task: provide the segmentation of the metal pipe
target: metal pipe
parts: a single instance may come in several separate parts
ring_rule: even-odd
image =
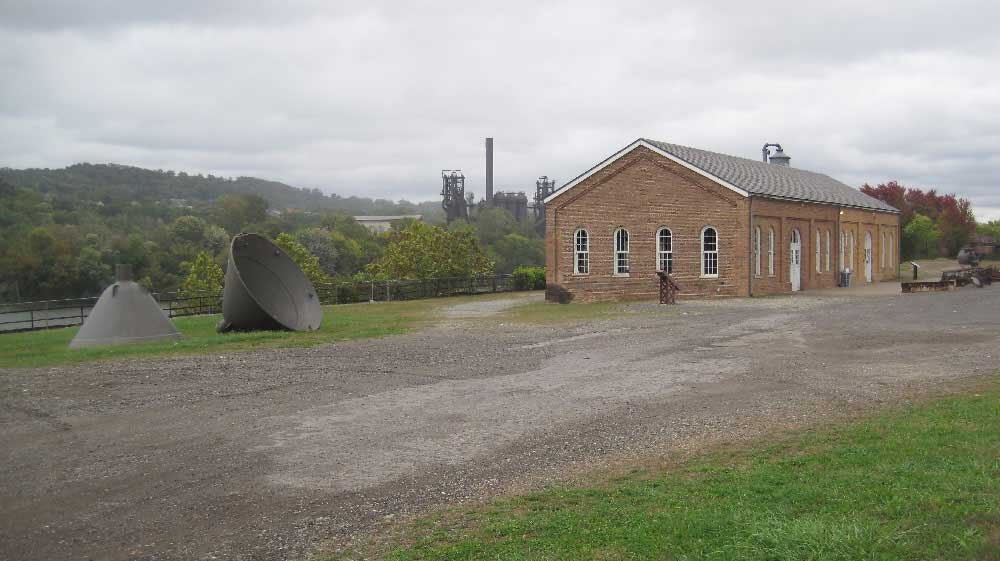
[[[783,150],[780,144],[776,143],[765,143],[762,149],[762,159],[764,163],[767,163],[769,154],[768,149],[770,147],[774,147],[779,150]]]

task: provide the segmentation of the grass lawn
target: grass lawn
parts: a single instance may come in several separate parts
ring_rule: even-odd
[[[275,347],[302,347],[342,340],[385,336],[402,333],[428,319],[438,306],[459,303],[470,296],[445,299],[325,306],[322,327],[313,332],[262,331],[258,332],[218,334],[215,329],[221,315],[211,315],[176,318],[173,322],[184,337],[181,341],[70,350],[67,346],[79,328],[69,328],[6,334],[0,334],[0,367],[34,367],[128,357],[193,354]]]
[[[775,443],[754,445],[705,455],[671,467],[642,471],[584,486],[556,487],[479,507],[453,509],[392,530],[391,543],[369,544],[370,550],[350,551],[336,559],[365,555],[394,560],[555,559],[771,560],[1000,560],[1000,383],[995,382],[977,393],[942,399],[827,429],[805,431],[779,437]]]

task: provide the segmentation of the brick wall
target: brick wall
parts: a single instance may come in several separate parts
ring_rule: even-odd
[[[673,275],[682,288],[682,297],[746,296],[748,292],[747,227],[747,198],[644,148],[640,147],[597,173],[546,205],[547,281],[572,291],[578,301],[645,299],[657,298],[659,280],[656,274],[656,232],[662,227],[670,228],[672,235]],[[719,277],[708,278],[701,275],[701,232],[707,225],[717,229],[719,242]],[[614,275],[613,232],[621,226],[630,233],[630,271],[627,277]],[[573,234],[580,228],[588,230],[590,241],[590,272],[586,276],[573,273]]]
[[[864,259],[866,233],[872,237],[872,282],[897,280],[899,259],[899,215],[853,209],[845,209],[840,218],[841,228],[854,236],[854,267],[853,282],[860,283],[866,281]],[[881,239],[883,232],[886,237],[885,264],[883,267]],[[847,245],[845,257],[849,261],[850,249]]]
[[[801,290],[836,287],[838,270],[837,261],[837,220],[839,208],[831,205],[763,199],[758,197],[753,199],[751,206],[754,227],[760,227],[762,239],[761,250],[761,276],[754,275],[752,293],[758,295],[791,292],[791,240],[793,231],[797,229],[801,242],[800,286]],[[768,234],[770,230],[774,232],[775,241],[774,254],[774,275],[768,273]],[[816,267],[816,232],[820,234],[819,272]],[[828,231],[830,235],[830,259],[828,270],[826,256],[827,252],[826,237]]]
[[[559,285],[573,293],[577,301],[656,299],[658,293],[656,232],[663,226],[672,230],[673,276],[682,287],[681,297],[727,297],[791,292],[790,246],[793,229],[799,231],[801,242],[800,284],[802,290],[835,287],[839,271],[840,229],[854,234],[855,282],[863,281],[864,234],[872,232],[873,280],[895,280],[899,246],[898,215],[841,208],[833,205],[782,201],[757,197],[749,199],[641,146],[601,170],[546,205],[546,261],[548,285]],[[719,273],[717,277],[702,276],[701,233],[706,226],[717,228],[719,244]],[[573,235],[579,228],[588,231],[590,245],[590,268],[587,274],[574,274]],[[614,275],[614,231],[620,228],[628,230],[630,270],[627,276]],[[755,274],[755,227],[761,228],[761,275]],[[887,245],[894,245],[890,263],[887,249],[885,268],[881,264],[881,237],[884,232]],[[768,233],[774,231],[773,274],[768,273]],[[817,272],[816,233],[820,236]]]

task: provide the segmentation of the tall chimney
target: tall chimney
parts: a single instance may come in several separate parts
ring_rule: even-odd
[[[493,137],[487,137],[485,142],[486,152],[486,200],[487,204],[491,203],[493,199]]]

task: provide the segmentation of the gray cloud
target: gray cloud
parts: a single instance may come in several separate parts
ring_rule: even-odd
[[[995,70],[1000,42],[992,28],[1000,9],[994,2],[858,2],[774,4],[714,2],[672,6],[663,3],[543,2],[493,4],[428,2],[369,2],[356,6],[326,2],[0,2],[0,67],[6,76],[0,94],[0,165],[57,167],[79,161],[107,161],[225,175],[255,175],[343,194],[434,199],[441,168],[463,168],[477,194],[482,194],[482,138],[495,136],[497,185],[509,189],[531,189],[538,174],[569,179],[636,137],[645,136],[755,158],[763,141],[782,141],[798,166],[828,173],[852,184],[895,180],[970,197],[980,217],[1000,217],[996,146],[1000,145],[1000,79]]]

